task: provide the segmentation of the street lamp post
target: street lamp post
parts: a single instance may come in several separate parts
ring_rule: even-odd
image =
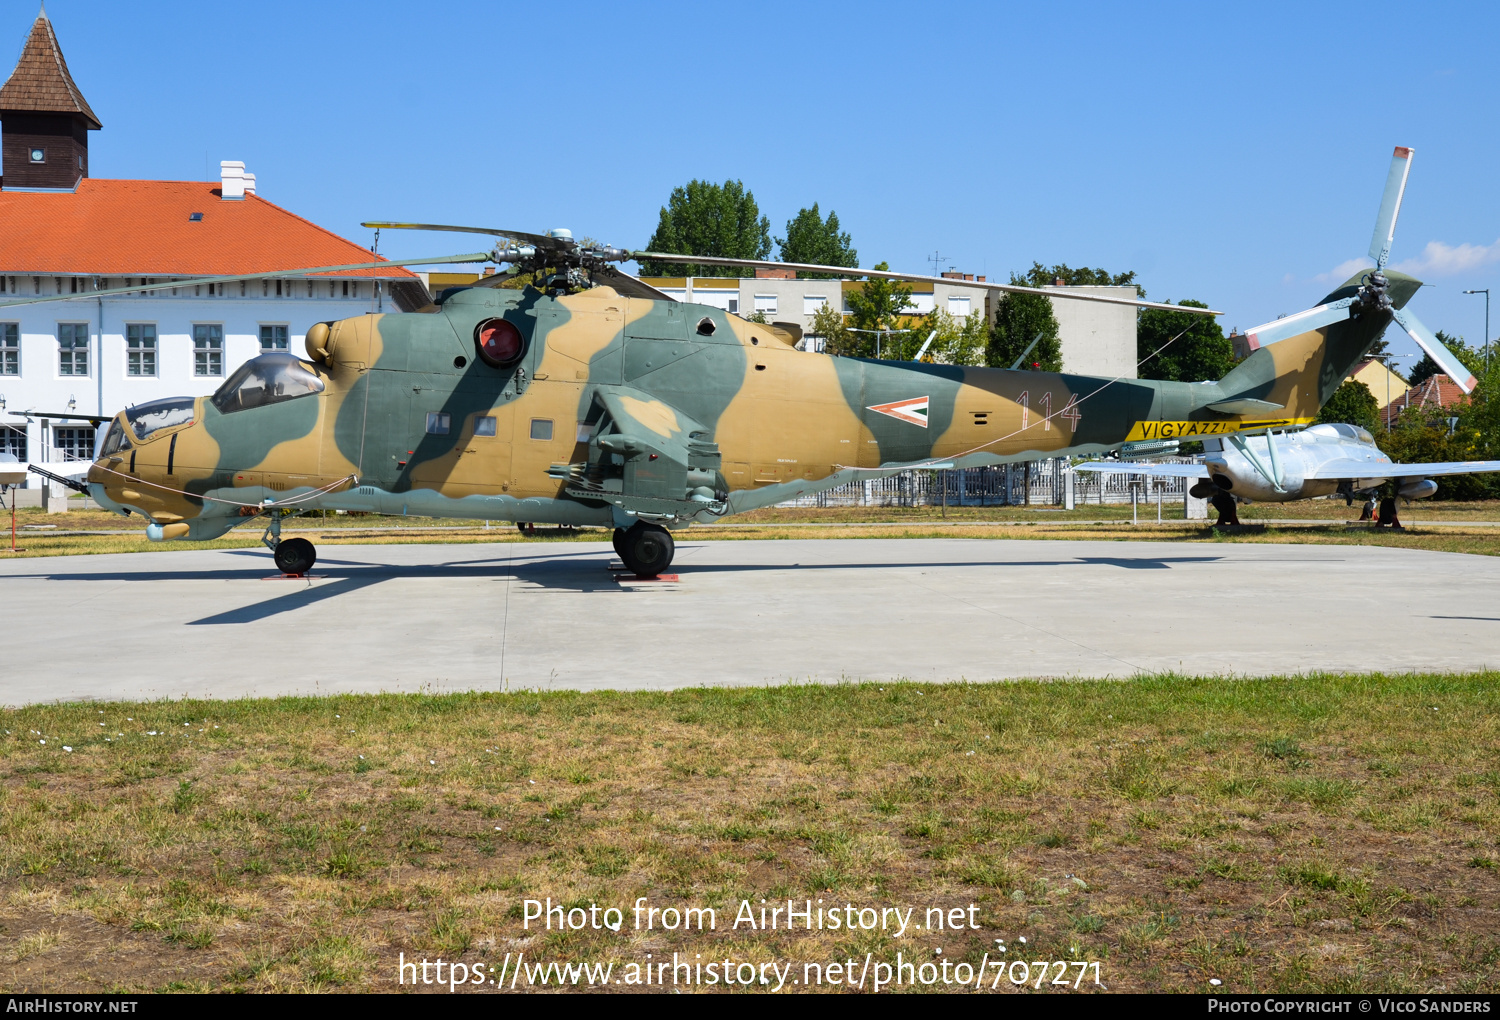
[[[1393,371],[1389,362],[1396,359],[1409,359],[1415,355],[1373,354],[1372,359],[1383,361],[1387,370],[1386,382],[1387,396],[1387,402],[1383,409],[1386,429],[1389,433],[1391,426],[1391,420],[1390,405],[1391,401],[1390,392],[1390,377]]]
[[[1485,339],[1483,344],[1484,354],[1484,364],[1487,373],[1489,366],[1489,314],[1490,292],[1488,288],[1478,289],[1463,290],[1464,294],[1485,294]]]

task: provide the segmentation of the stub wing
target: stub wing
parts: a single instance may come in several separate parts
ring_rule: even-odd
[[[1196,464],[1136,463],[1132,462],[1099,461],[1081,463],[1074,466],[1074,470],[1107,473],[1117,473],[1136,474],[1154,477],[1187,478],[1206,478],[1209,473],[1208,465]]]
[[[1321,479],[1398,478],[1423,477],[1471,473],[1500,471],[1500,461],[1478,461],[1402,464],[1365,460],[1344,459],[1321,463],[1303,477]]]

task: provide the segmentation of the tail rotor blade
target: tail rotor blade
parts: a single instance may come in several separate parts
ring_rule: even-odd
[[[1369,252],[1369,256],[1377,261],[1377,270],[1383,270],[1388,261],[1397,220],[1407,181],[1414,149],[1400,146],[1395,148]]]
[[[1410,312],[1404,309],[1395,309],[1393,314],[1397,322],[1426,353],[1466,394],[1472,392],[1477,382],[1473,375],[1452,352],[1441,343],[1433,333]]]
[[[1252,350],[1298,335],[1316,330],[1337,322],[1346,321],[1350,316],[1353,299],[1345,298],[1276,320],[1249,330],[1246,335],[1248,344]]]

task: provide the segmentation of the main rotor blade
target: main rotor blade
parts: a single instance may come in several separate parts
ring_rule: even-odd
[[[1396,224],[1404,194],[1414,149],[1397,146],[1394,151],[1369,252],[1369,256],[1377,261],[1377,270],[1383,270],[1388,260],[1393,241]]]
[[[1330,324],[1348,319],[1353,298],[1346,298],[1306,310],[1251,329],[1246,334],[1248,346],[1252,351],[1266,345],[1314,330]]]
[[[524,232],[489,228],[449,225],[373,221],[360,224],[366,228],[400,229],[458,232],[491,235],[521,241],[539,248],[562,251],[569,250],[575,243],[556,238]]]
[[[481,262],[491,261],[492,253],[466,253],[444,257],[397,260],[383,260],[374,262],[281,270],[262,273],[212,277],[194,277],[167,282],[128,287],[0,302],[0,307],[4,307],[60,301],[91,300],[98,298],[161,290],[192,285],[228,283],[293,276],[314,275],[333,272],[418,265]]]
[[[632,251],[630,256],[668,262],[732,267],[765,268],[823,273],[853,277],[869,277],[901,281],[931,283],[1012,293],[1036,294],[1051,297],[1214,316],[1225,314],[1216,310],[1129,299],[1069,292],[1065,290],[1040,288],[866,269],[770,261],[699,256],[642,251]]]
[[[631,276],[611,266],[604,266],[591,270],[592,282],[609,286],[622,296],[665,301],[676,301],[673,297],[653,287],[636,277]]]
[[[1392,309],[1394,318],[1411,337],[1442,370],[1467,394],[1472,392],[1477,382],[1473,375],[1452,352],[1441,343],[1434,334],[1407,309]]]

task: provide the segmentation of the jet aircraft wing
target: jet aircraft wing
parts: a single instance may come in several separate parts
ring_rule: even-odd
[[[1469,473],[1500,471],[1500,461],[1481,461],[1395,464],[1387,462],[1347,459],[1341,459],[1316,465],[1303,477],[1321,479],[1393,478],[1424,477]]]

